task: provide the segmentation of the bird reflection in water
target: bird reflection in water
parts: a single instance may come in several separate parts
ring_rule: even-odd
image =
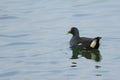
[[[72,52],[72,56],[71,59],[78,59],[79,57],[77,56],[81,55],[80,56],[85,58],[88,59],[95,60],[93,61],[100,62],[101,60],[101,55],[99,50],[97,49],[88,50],[82,49],[79,47],[76,46],[71,48]]]

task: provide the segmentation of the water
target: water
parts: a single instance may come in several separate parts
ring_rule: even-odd
[[[119,67],[120,69],[120,55],[119,51],[120,45],[119,40],[120,42],[120,34],[119,36],[120,28],[119,30],[120,24],[119,25],[120,17],[120,8],[119,10],[120,4],[120,0],[99,0],[101,1],[95,0],[57,0],[19,0],[0,0],[0,80],[89,80],[119,80],[120,78],[119,76],[120,72]],[[99,50],[96,55],[91,54],[89,55],[84,55],[82,54],[77,56],[77,59],[71,59],[72,55],[72,51],[69,47],[69,41],[72,35],[66,35],[66,32],[73,26],[78,27],[80,31],[80,35],[89,37],[102,36],[102,43]],[[96,56],[97,56],[98,61],[95,60]]]

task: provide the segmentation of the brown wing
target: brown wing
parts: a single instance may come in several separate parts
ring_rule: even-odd
[[[91,48],[90,47],[91,42],[95,39],[93,38],[81,37],[80,37],[77,43],[79,43],[77,44],[81,43],[83,47],[87,48]]]

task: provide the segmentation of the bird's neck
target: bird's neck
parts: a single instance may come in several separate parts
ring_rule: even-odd
[[[76,34],[72,36],[75,38],[76,37],[77,38],[81,37],[78,35],[80,34]]]
[[[75,40],[79,39],[80,38],[79,35],[73,35],[72,39]]]
[[[79,37],[79,32],[77,32],[73,34],[73,37]]]

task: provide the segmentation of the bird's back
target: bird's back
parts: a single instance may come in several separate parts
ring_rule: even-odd
[[[77,44],[80,44],[84,47],[88,49],[90,48],[90,46],[91,42],[95,39],[93,38],[82,37],[81,36],[78,40]]]

